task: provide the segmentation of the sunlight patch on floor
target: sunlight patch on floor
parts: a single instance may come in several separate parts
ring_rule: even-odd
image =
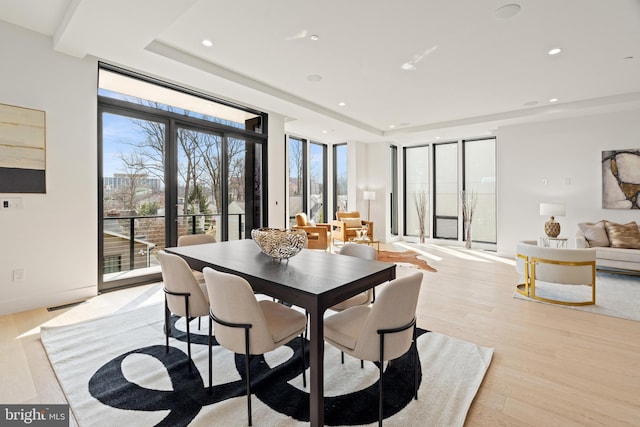
[[[466,260],[470,260],[480,262],[489,262],[489,260],[484,259],[480,257],[474,256],[474,252],[464,248],[454,247],[448,246],[448,247],[431,244],[425,246],[427,246],[434,249],[459,258]]]
[[[478,256],[483,257],[494,262],[499,262],[505,264],[510,265],[515,267],[516,262],[515,259],[501,257],[497,255],[483,251],[474,251],[474,255]]]
[[[420,249],[419,247],[414,244],[415,245],[411,245],[401,242],[394,242],[394,246],[398,246],[408,250],[411,250],[420,254],[420,255],[435,261],[442,261],[443,258],[433,254]]]

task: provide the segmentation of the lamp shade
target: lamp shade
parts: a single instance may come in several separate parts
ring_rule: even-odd
[[[540,216],[565,216],[565,204],[545,203],[540,203]]]
[[[363,194],[363,199],[366,200],[375,200],[375,192],[371,191],[364,191]]]

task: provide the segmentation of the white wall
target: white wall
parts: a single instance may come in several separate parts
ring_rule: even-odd
[[[268,145],[267,149],[268,161],[268,184],[269,194],[268,217],[268,226],[276,228],[284,228],[288,227],[287,214],[285,211],[286,201],[286,188],[285,183],[287,180],[287,168],[285,154],[284,121],[284,116],[271,113],[269,114],[268,135]]]
[[[524,239],[536,239],[544,234],[543,227],[548,218],[539,216],[539,202],[557,202],[566,204],[566,216],[555,218],[561,225],[561,237],[574,238],[578,222],[606,219],[617,222],[640,221],[640,210],[622,210],[602,209],[601,155],[603,150],[640,148],[640,110],[636,110],[501,128],[497,133],[498,169],[497,173],[498,209],[498,254],[508,256],[514,255],[517,242]]]
[[[362,189],[375,192],[375,200],[371,201],[371,219],[374,223],[374,239],[386,242],[389,238],[389,231],[388,227],[390,220],[388,213],[390,212],[390,205],[389,194],[391,193],[390,170],[390,149],[388,144],[367,144],[366,163],[366,170],[367,180]],[[363,201],[363,207],[361,212],[366,212],[367,206],[367,202]],[[362,191],[358,195],[362,200]]]
[[[2,60],[2,78],[0,82],[0,103],[46,111],[46,194],[2,194],[0,197],[16,197],[22,199],[24,208],[20,210],[0,210],[0,314],[16,312],[35,307],[60,305],[95,294],[97,290],[97,169],[96,93],[97,67],[95,60],[81,60],[54,53],[49,38],[0,22],[0,56]],[[12,270],[19,268],[25,269],[25,281],[13,282]]]
[[[46,111],[46,140],[47,193],[38,195],[20,194],[0,194],[0,197],[21,198],[24,210],[0,210],[0,315],[34,308],[55,306],[85,299],[97,293],[98,268],[97,155],[97,58],[79,59],[53,52],[50,38],[0,21],[0,56],[2,60],[2,78],[0,82],[0,103],[42,110]],[[268,224],[275,227],[285,227],[285,192],[284,117],[269,112],[268,170],[269,200]],[[142,58],[132,58],[131,69],[194,87],[217,88],[224,93],[224,82],[198,70],[181,67],[150,54]],[[13,269],[24,269],[27,277],[21,282],[13,282]],[[165,76],[156,75],[160,69]],[[225,94],[210,93],[219,97]]]

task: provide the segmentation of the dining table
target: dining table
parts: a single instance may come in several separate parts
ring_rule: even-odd
[[[275,260],[263,253],[252,239],[244,239],[206,244],[165,248],[167,252],[175,254],[185,259],[192,269],[201,270],[205,267],[241,276],[249,282],[255,293],[261,293],[282,301],[305,309],[309,316],[309,392],[310,402],[309,421],[311,426],[324,426],[324,359],[323,320],[325,311],[336,304],[396,277],[396,267],[393,263],[365,260],[356,257],[340,255],[318,250],[303,249],[296,255],[286,260]]]

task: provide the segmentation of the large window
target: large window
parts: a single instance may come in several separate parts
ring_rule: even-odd
[[[99,205],[101,209],[99,247],[101,263],[100,288],[105,289],[158,279],[159,270],[156,253],[165,247],[176,245],[178,237],[185,234],[208,233],[220,240],[244,239],[250,229],[264,225],[264,198],[262,193],[263,171],[263,145],[267,141],[262,129],[267,115],[224,104],[198,94],[184,92],[173,86],[103,65],[99,74],[99,180]]]
[[[418,236],[423,239],[430,236],[430,225],[429,216],[430,208],[429,185],[429,146],[420,146],[416,147],[408,147],[404,149],[404,159],[405,181],[404,185],[405,193],[405,216],[404,220],[405,230],[405,235],[412,236]]]
[[[474,210],[473,221],[471,229],[472,241],[492,243],[496,243],[496,165],[495,138],[490,139],[463,141],[464,169],[464,188],[467,193],[476,195],[476,206]]]
[[[310,193],[308,206],[311,219],[317,223],[324,223],[328,222],[327,215],[326,196],[326,188],[325,184],[327,177],[327,169],[326,165],[327,159],[327,149],[326,145],[311,142],[309,148]]]
[[[290,225],[295,225],[295,215],[300,212],[307,212],[306,195],[306,148],[306,141],[299,138],[289,137],[288,142],[289,174],[288,178],[289,190],[289,219]]]
[[[335,218],[335,212],[340,211],[347,211],[348,207],[348,177],[347,173],[348,153],[348,148],[346,144],[333,145],[333,156],[334,200],[334,213],[333,217]]]
[[[433,163],[434,171],[434,238],[457,239],[458,235],[458,202],[459,198],[458,179],[458,143],[445,143],[434,145]]]
[[[398,212],[399,208],[398,203],[399,189],[398,180],[398,148],[394,145],[390,145],[390,182],[391,186],[390,193],[390,234],[394,235],[398,235]]]
[[[475,196],[476,204],[473,214],[472,233],[472,241],[482,243],[496,243],[496,138],[460,141],[421,146],[404,147],[404,234],[408,236],[428,236],[438,239],[464,240],[467,236],[458,232],[463,229],[460,198],[463,190],[469,195]],[[420,217],[424,213],[424,232],[422,232]]]
[[[325,183],[327,175],[326,165],[327,161],[327,149],[326,145],[308,141],[302,138],[288,137],[288,152],[289,174],[288,178],[289,188],[289,219],[290,225],[295,225],[295,214],[302,212],[307,213],[309,219],[319,223],[326,222],[327,213],[326,200],[327,196]]]

